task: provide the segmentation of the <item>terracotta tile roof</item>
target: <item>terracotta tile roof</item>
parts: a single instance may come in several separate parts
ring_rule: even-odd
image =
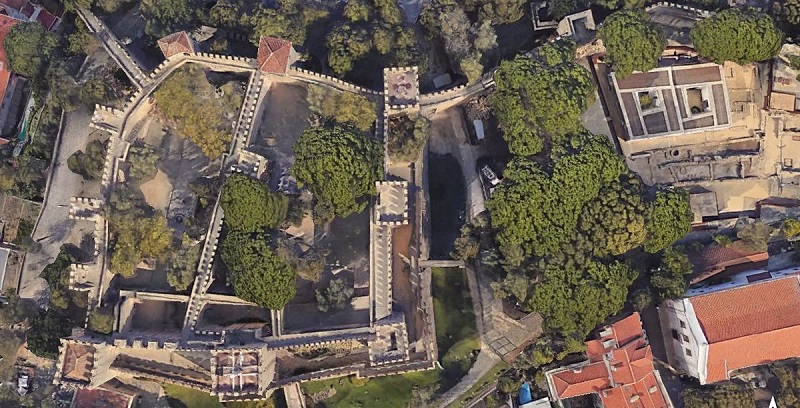
[[[609,388],[611,385],[605,364],[601,362],[596,362],[580,368],[580,371],[567,370],[557,373],[554,377],[554,382],[560,398],[569,398],[603,390]]]
[[[257,57],[257,61],[259,69],[264,72],[276,74],[286,74],[289,66],[292,50],[292,43],[288,41],[271,37],[261,37],[259,43]]]
[[[751,284],[731,289],[693,297],[690,300],[698,320],[709,343],[714,343],[777,330],[794,326],[800,326],[800,286],[797,275],[783,278]]]
[[[573,366],[551,371],[546,374],[551,385],[551,392],[555,392],[554,398],[563,399],[594,393],[598,394],[605,408],[664,408],[670,406],[654,373],[652,350],[645,340],[638,312],[634,314],[600,331],[601,338],[587,341],[587,356],[589,360],[582,366]]]
[[[122,394],[105,390],[97,389],[90,390],[86,389],[77,389],[74,402],[72,406],[75,408],[94,408],[98,407],[111,408],[126,408],[129,406],[131,398]]]
[[[167,58],[180,53],[191,53],[195,52],[193,43],[185,31],[179,31],[166,36],[158,40],[158,44],[166,59]]]
[[[65,352],[65,358],[62,370],[63,378],[78,381],[89,382],[91,373],[94,362],[94,355],[95,351],[94,347],[72,343],[67,345]]]
[[[739,369],[794,357],[800,357],[800,319],[800,282],[797,275],[783,278],[751,284],[737,288],[689,298],[697,318],[709,343],[706,384],[726,380],[730,372]]]
[[[8,67],[6,54],[2,44],[11,27],[21,21],[5,15],[0,15],[0,106],[2,105],[12,74]]]
[[[695,284],[723,272],[728,272],[755,269],[768,261],[768,254],[766,251],[754,250],[739,240],[726,247],[715,245],[707,247],[698,252],[691,252],[688,254],[694,266],[694,271],[690,278],[690,283]]]

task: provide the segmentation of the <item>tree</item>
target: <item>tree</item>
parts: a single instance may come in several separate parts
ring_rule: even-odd
[[[202,247],[199,242],[192,240],[188,235],[184,233],[182,238],[180,247],[169,262],[167,268],[167,281],[171,287],[177,291],[185,291],[192,285],[201,255]]]
[[[695,47],[701,56],[708,58],[719,64],[729,60],[741,65],[752,62],[770,59],[777,54],[783,44],[784,34],[776,28],[774,22],[770,16],[750,10],[734,8],[721,11],[712,16],[697,23],[690,33]]]
[[[313,194],[317,202],[314,209],[315,218],[324,222],[330,221],[335,216],[345,217],[351,214],[363,211],[367,204],[366,196],[375,194],[375,182],[382,177],[383,157],[382,146],[375,140],[351,129],[335,125],[330,127],[312,127],[305,130],[294,146],[296,160],[290,171],[301,187],[307,187]]]
[[[180,136],[187,138],[200,148],[204,155],[210,159],[215,159],[225,152],[227,144],[233,139],[229,128],[224,120],[223,110],[227,108],[224,104],[223,98],[217,99],[206,99],[213,95],[214,88],[207,80],[203,71],[195,66],[187,66],[172,74],[169,80],[164,82],[154,94],[156,103],[160,111],[167,119],[177,122],[177,131]]]
[[[792,238],[800,235],[800,220],[789,218],[784,221],[781,227],[781,231],[784,236],[788,238]]]
[[[576,43],[572,40],[568,38],[563,38],[557,41],[551,42],[536,48],[536,55],[539,61],[546,66],[551,67],[574,60],[576,53]]]
[[[750,247],[757,250],[766,250],[769,239],[774,229],[770,226],[759,221],[756,221],[741,228],[737,233],[737,237],[742,240]]]
[[[22,298],[13,293],[13,291],[6,294],[9,303],[0,306],[0,326],[4,326],[18,324],[24,322],[25,320],[32,319],[38,316],[38,308],[35,302],[29,299]]]
[[[561,334],[582,338],[609,316],[621,310],[627,297],[627,289],[636,277],[637,273],[618,261],[608,264],[592,261],[587,264],[585,269],[580,270],[554,265],[546,265],[542,271],[544,281],[535,285],[525,304],[526,308],[537,312],[542,315],[546,327]]]
[[[75,29],[67,38],[68,44],[67,50],[71,53],[76,54],[84,54],[89,55],[96,51],[100,46],[96,39],[89,31],[85,24],[81,20],[76,20]]]
[[[341,310],[346,306],[352,297],[354,292],[354,289],[351,283],[342,278],[337,278],[332,280],[327,288],[323,289],[319,289],[315,292],[318,309],[322,312],[326,312],[334,310]]]
[[[719,385],[709,385],[698,387],[687,387],[684,391],[684,406],[687,408],[749,408],[755,406],[754,394],[752,388],[740,383],[732,382]]]
[[[302,279],[312,282],[318,282],[320,277],[326,266],[326,256],[330,253],[326,250],[313,247],[306,249],[304,253],[300,254],[295,241],[287,239],[279,240],[276,250],[276,254],[281,258],[288,262]]]
[[[88,327],[94,331],[101,334],[110,335],[113,330],[114,318],[114,314],[112,310],[106,309],[96,308],[89,313],[88,322]]]
[[[369,3],[365,0],[354,0],[347,2],[344,8],[344,15],[349,21],[354,23],[362,21],[365,22],[370,20],[370,16],[372,11],[372,8]]]
[[[778,380],[780,384],[776,397],[777,402],[779,406],[794,407],[800,405],[800,366],[795,362],[784,362],[770,365],[770,370]]]
[[[625,78],[635,71],[646,72],[656,67],[666,44],[666,39],[662,31],[651,21],[648,13],[643,10],[628,10],[615,12],[605,20],[598,30],[598,35],[606,47],[607,51],[606,58],[620,78]]]
[[[97,4],[99,5],[102,10],[108,13],[112,13],[116,11],[120,7],[125,4],[131,0],[97,0]]]
[[[693,215],[689,202],[689,193],[681,188],[671,188],[657,191],[654,201],[648,204],[647,225],[647,236],[643,246],[646,252],[655,253],[667,247],[685,235],[690,232]]]
[[[548,136],[559,142],[567,134],[582,130],[579,118],[594,99],[594,84],[588,71],[582,67],[573,63],[566,63],[548,68],[527,58],[518,57],[513,60],[502,62],[494,77],[497,89],[491,98],[491,102],[503,130],[504,138],[508,141],[510,150],[514,155],[527,156],[539,153],[544,145],[543,137]]]
[[[641,312],[648,307],[649,307],[653,300],[652,298],[652,294],[649,289],[645,288],[636,291],[631,294],[629,300],[632,306],[636,311]]]
[[[556,250],[570,239],[578,223],[581,209],[599,194],[602,187],[617,179],[625,170],[625,166],[613,151],[604,137],[592,136],[577,150],[556,158],[551,175],[530,160],[518,158],[511,161],[505,172],[504,182],[497,187],[486,205],[491,214],[493,227],[498,231],[496,239],[505,255],[519,245],[526,256],[543,256]]]
[[[781,20],[791,25],[800,25],[800,0],[786,0],[774,3],[775,12],[777,17]]]
[[[685,293],[688,287],[687,276],[692,274],[693,270],[693,265],[686,254],[682,249],[674,247],[669,247],[662,252],[660,265],[652,272],[650,282],[652,287],[659,300],[674,299],[682,297]]]
[[[93,109],[96,104],[100,104],[105,102],[113,96],[113,91],[109,83],[108,79],[101,76],[95,76],[90,78],[80,87],[79,94],[79,98],[83,103],[85,105]]]
[[[2,44],[5,51],[10,71],[35,80],[42,74],[46,65],[58,46],[58,37],[54,34],[46,31],[42,25],[37,22],[20,22],[11,27]]]
[[[156,166],[159,158],[155,149],[143,144],[141,144],[132,146],[129,150],[127,162],[131,165],[128,174],[131,179],[138,183],[145,182],[153,179],[156,175],[158,170]]]
[[[430,132],[430,121],[421,114],[414,118],[404,115],[390,119],[388,135],[388,154],[393,160],[414,162],[418,159],[428,139]]]
[[[32,321],[30,328],[27,333],[27,346],[30,351],[36,355],[44,358],[55,359],[58,355],[61,338],[69,336],[73,326],[71,321],[55,309],[48,309]]]
[[[286,218],[289,202],[286,196],[273,192],[263,183],[250,177],[240,174],[232,174],[223,185],[220,204],[224,212],[226,226],[233,230],[249,232],[262,231],[266,228],[274,228],[282,224]]]
[[[112,230],[116,236],[116,242],[113,246],[113,250],[111,258],[111,271],[125,277],[131,277],[135,275],[136,265],[144,259],[152,258],[163,260],[169,256],[168,250],[171,245],[173,230],[168,227],[166,218],[160,216],[134,219],[130,218],[112,220]]]
[[[350,124],[363,131],[367,131],[375,124],[377,117],[374,103],[370,101],[365,96],[350,92],[344,92],[325,87],[318,85],[308,85],[307,100],[311,111],[323,117],[324,119],[334,121],[341,124]]]
[[[103,170],[105,162],[106,150],[105,142],[97,140],[95,140],[86,145],[86,152],[79,150],[69,157],[67,161],[68,168],[74,173],[81,175],[84,179],[95,180],[102,178]]]
[[[483,21],[490,20],[493,25],[509,24],[520,20],[524,15],[525,7],[527,3],[522,0],[466,0],[466,6],[470,12],[479,11],[479,20]]]
[[[269,246],[268,237],[262,233],[253,234],[239,231],[229,231],[223,240],[220,249],[221,258],[229,270],[228,278],[237,296],[243,299],[274,310],[281,310],[296,294],[296,273],[286,261],[275,255]]]
[[[197,2],[193,0],[143,0],[141,4],[141,11],[143,16],[147,21],[144,32],[153,37],[159,38],[186,27],[196,18]]]
[[[645,223],[645,205],[642,199],[642,194],[639,179],[634,175],[629,174],[603,188],[595,199],[586,204],[581,213],[579,226],[581,231],[587,235],[589,240],[594,242],[594,255],[601,257],[608,254],[615,255],[621,255],[639,246],[644,242],[646,234]]]
[[[369,52],[373,45],[368,30],[345,23],[335,28],[327,35],[325,44],[328,49],[328,64],[335,73],[339,75],[344,75],[351,71],[355,62]]]

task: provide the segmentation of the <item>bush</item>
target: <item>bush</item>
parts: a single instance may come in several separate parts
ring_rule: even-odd
[[[766,250],[768,241],[774,229],[770,226],[759,221],[756,221],[741,228],[737,233],[737,237],[743,240],[747,245],[756,250]]]
[[[388,140],[388,153],[391,158],[398,161],[407,161],[412,162],[418,159],[428,139],[430,132],[430,121],[425,117],[420,115],[413,119],[404,115],[402,116],[390,119],[389,123]]]
[[[631,304],[634,309],[640,312],[647,308],[652,302],[652,295],[649,289],[642,289],[636,291],[632,293],[629,300]]]
[[[98,308],[91,311],[89,315],[88,326],[91,330],[101,334],[110,335],[113,329],[114,319],[113,311],[101,309]]]
[[[145,145],[137,145],[130,148],[128,155],[128,161],[130,165],[129,173],[129,177],[137,183],[145,182],[153,179],[156,175],[158,170],[156,166],[158,159],[159,158],[155,149]]]
[[[79,150],[68,158],[67,163],[69,170],[76,174],[81,175],[84,179],[91,180],[98,180],[102,178],[103,171],[106,153],[106,146],[104,142],[95,140],[87,144],[85,153]]]
[[[800,235],[800,221],[790,218],[785,220],[781,227],[781,231],[784,236],[788,238],[792,238]]]
[[[332,280],[327,288],[323,290],[318,289],[316,292],[317,307],[322,312],[326,312],[334,310],[340,310],[345,308],[354,294],[353,284],[342,278],[337,278]]]

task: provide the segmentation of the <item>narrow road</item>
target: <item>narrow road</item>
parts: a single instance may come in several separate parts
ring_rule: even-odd
[[[20,296],[39,300],[46,292],[47,286],[44,280],[38,277],[44,267],[52,262],[59,252],[61,245],[67,241],[74,221],[68,219],[69,197],[81,195],[83,188],[83,178],[69,170],[66,160],[75,152],[85,148],[90,136],[90,113],[84,106],[77,110],[66,114],[64,125],[58,143],[54,149],[53,167],[50,171],[49,189],[44,200],[42,212],[35,230],[32,235],[33,239],[41,245],[41,249],[36,253],[27,253],[23,267],[20,288]]]

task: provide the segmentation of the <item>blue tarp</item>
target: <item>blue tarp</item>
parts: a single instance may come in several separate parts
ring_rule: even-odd
[[[529,403],[533,401],[530,389],[530,385],[528,382],[524,382],[521,387],[520,389],[519,396],[519,403],[522,405]]]

